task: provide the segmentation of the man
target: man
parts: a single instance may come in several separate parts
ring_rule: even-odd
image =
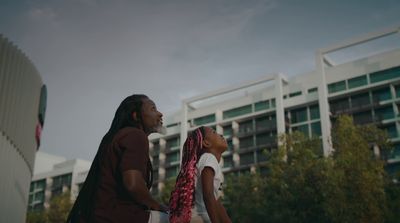
[[[149,191],[152,184],[152,166],[149,156],[149,148],[148,135],[158,131],[162,126],[162,114],[157,109],[155,103],[145,95],[131,95],[121,103],[116,112],[109,131],[105,135],[102,140],[85,182],[70,213],[67,223],[84,222],[88,223],[91,222],[116,222],[121,223],[128,222],[147,223],[149,218],[149,210],[167,211],[167,207],[158,203],[153,199]]]

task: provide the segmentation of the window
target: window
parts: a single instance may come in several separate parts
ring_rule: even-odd
[[[307,121],[307,109],[305,108],[299,108],[301,109],[292,110],[291,113],[291,123],[297,123]]]
[[[256,130],[272,129],[276,129],[276,120],[275,115],[271,116],[264,116],[260,117],[255,120],[256,122]]]
[[[242,165],[246,165],[254,163],[254,154],[252,151],[251,153],[247,153],[243,154],[240,155],[240,164]]]
[[[233,151],[233,147],[234,148],[232,139],[227,139],[227,144],[228,146],[227,151]]]
[[[223,167],[225,168],[232,167],[234,166],[233,157],[234,156],[230,155],[228,156],[224,156],[223,159]]]
[[[390,158],[395,159],[400,159],[400,144],[395,144],[394,147],[394,149],[392,150]]]
[[[233,130],[231,126],[224,126],[223,129],[223,133],[224,137],[229,138],[230,136],[231,138],[233,134]]]
[[[239,133],[248,133],[253,131],[253,120],[249,120],[244,122],[239,123]]]
[[[390,138],[396,138],[398,136],[396,126],[395,124],[392,124],[382,127],[383,130],[387,131],[388,134]]]
[[[336,100],[330,102],[330,109],[333,115],[334,114],[341,113],[347,110],[350,106],[349,107],[349,102],[348,98],[345,98]]]
[[[180,160],[180,152],[178,151],[173,153],[167,154],[166,158],[166,162],[170,164],[171,163],[175,162],[179,162]]]
[[[353,114],[353,120],[354,124],[359,125],[367,124],[373,122],[371,111],[369,109],[369,111],[358,113]]]
[[[395,89],[397,99],[398,98],[400,97],[400,86],[396,86]]]
[[[392,68],[376,72],[370,74],[370,79],[371,83],[375,83],[378,82],[392,79],[400,77],[400,67],[395,67],[393,68]]]
[[[321,126],[320,122],[314,122],[316,123],[312,123],[311,126],[311,132],[312,136],[317,136],[317,137],[322,135]]]
[[[341,91],[346,90],[346,82],[344,81],[339,81],[341,82],[336,82],[328,85],[328,91],[329,93],[333,93]]]
[[[270,141],[270,137],[268,133],[264,133],[262,134],[257,134],[256,137],[256,142],[258,146],[260,145],[264,145],[269,143]]]
[[[350,89],[362,86],[367,85],[368,81],[367,83],[367,76],[365,75],[357,77],[356,77],[348,80],[348,85],[349,89]]]
[[[380,102],[386,100],[388,100],[392,98],[391,96],[391,92],[389,87],[387,87],[385,88],[373,91],[372,93],[374,102]]]
[[[255,103],[255,111],[265,110],[270,108],[270,105],[268,100],[264,101],[262,101]]]
[[[170,167],[166,169],[166,176],[167,180],[169,178],[176,177],[178,175],[179,171],[179,166],[172,166],[174,167]]]
[[[247,114],[252,112],[252,105],[247,105],[245,106],[244,106],[228,110],[223,112],[223,119],[225,119],[235,117],[242,115]]]
[[[167,139],[166,143],[166,147],[169,149],[179,147],[180,143],[179,137],[175,137],[173,138]]]
[[[240,149],[243,149],[248,148],[254,146],[254,143],[253,136],[247,136],[249,137],[244,137],[239,139],[240,143]]]
[[[316,87],[314,88],[308,89],[308,92],[309,94],[318,92],[318,88]]]
[[[375,109],[375,117],[379,120],[383,120],[390,119],[394,118],[394,113],[392,105],[389,106],[377,109]]]
[[[290,92],[289,97],[293,97],[301,95],[303,93],[300,91],[292,93],[291,94]]]
[[[304,124],[306,125],[295,126],[297,127],[292,127],[292,130],[293,132],[298,131],[302,133],[306,136],[309,136],[309,133],[308,124]]]
[[[310,119],[312,120],[321,118],[320,117],[319,105],[317,104],[318,105],[314,105],[309,107],[310,111]]]
[[[197,118],[194,119],[194,123],[196,126],[200,126],[205,124],[215,122],[216,120],[215,114],[210,114],[212,115],[209,115]]]
[[[352,96],[351,95],[351,100],[352,108],[359,108],[368,105],[370,105],[370,100],[369,93],[367,92],[365,93],[356,95]]]
[[[271,99],[271,108],[275,108],[276,106],[276,104],[275,99]]]

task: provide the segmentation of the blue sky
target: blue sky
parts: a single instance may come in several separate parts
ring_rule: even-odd
[[[270,73],[281,72],[290,76],[314,70],[314,56],[317,49],[333,45],[354,37],[400,25],[400,1],[396,0],[350,0],[344,1],[318,0],[213,0],[160,1],[100,0],[0,0],[0,32],[19,46],[35,64],[48,88],[48,106],[42,140],[41,151],[73,158],[80,158],[92,160],[101,138],[108,129],[117,106],[124,97],[133,93],[145,93],[151,97],[165,114],[178,110],[182,99],[241,82],[260,78]],[[358,48],[336,55],[337,59],[368,53],[398,44],[398,39],[389,39],[362,49]]]

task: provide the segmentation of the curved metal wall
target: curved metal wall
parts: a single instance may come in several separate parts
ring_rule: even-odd
[[[0,34],[0,137],[0,222],[25,222],[30,182],[32,176],[35,156],[38,146],[35,137],[39,121],[38,116],[39,105],[41,89],[43,85],[40,75],[30,60],[14,45],[7,39]]]

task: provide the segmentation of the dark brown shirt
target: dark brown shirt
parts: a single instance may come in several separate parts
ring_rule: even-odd
[[[94,212],[94,222],[116,222],[120,223],[129,222],[148,223],[149,214],[142,205],[134,200],[125,188],[123,184],[122,173],[128,170],[137,170],[141,172],[145,181],[149,184],[150,180],[149,165],[149,144],[147,136],[142,130],[135,128],[127,127],[119,131],[114,137],[112,143],[103,148],[105,150],[101,165],[101,175],[98,190],[96,194],[96,202]]]

